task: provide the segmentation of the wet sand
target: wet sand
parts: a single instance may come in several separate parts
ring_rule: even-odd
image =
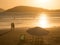
[[[19,28],[21,29],[16,29],[12,31],[10,29],[6,29],[2,31],[0,29],[0,45],[17,45],[19,42],[19,37],[21,33],[22,35],[23,31],[24,30],[26,29]]]
[[[32,39],[32,37],[35,37],[29,34],[26,31],[28,28],[17,28],[17,29],[11,31],[10,29],[3,29],[3,30],[0,30],[0,45],[22,45],[20,44],[20,35],[23,34],[26,36],[26,42],[25,42],[26,44],[23,45],[31,45],[31,43],[33,41],[33,43],[35,43],[36,45],[38,45],[38,42],[36,38],[36,43],[34,42],[34,40]],[[60,33],[59,32],[60,32],[60,30],[59,31],[55,31],[55,30],[51,31],[51,33],[48,34],[48,35],[43,37],[44,39],[43,40],[46,41],[44,43],[46,43],[44,45],[46,44],[47,45],[48,44],[49,45],[50,44],[50,45],[60,45],[60,43],[57,43],[60,42],[60,41],[57,42],[55,42],[54,39],[58,39],[59,40],[58,38],[55,37],[60,37]],[[30,41],[30,44],[29,41]],[[40,38],[40,37],[39,37]],[[35,39],[35,38],[34,38]],[[40,40],[40,39],[39,39]],[[37,44],[36,43],[37,43]]]

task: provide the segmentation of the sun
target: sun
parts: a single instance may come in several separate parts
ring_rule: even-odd
[[[50,1],[49,0],[40,0],[41,3],[45,3]]]
[[[47,28],[48,26],[48,16],[47,18],[46,14],[42,13],[42,15],[41,13],[38,19],[38,25],[36,25],[43,28]]]
[[[47,6],[43,4],[47,4],[51,1],[49,0],[32,0],[32,4],[33,4],[38,7],[43,6]]]
[[[50,4],[51,6],[51,0],[32,0],[33,4],[32,2],[33,6],[40,7],[48,9],[49,7]]]
[[[46,3],[50,1],[51,0],[32,0],[36,3]]]

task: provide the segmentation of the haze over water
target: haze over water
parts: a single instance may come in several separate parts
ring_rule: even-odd
[[[3,29],[3,28],[10,28],[11,25],[11,22],[14,22],[16,27],[33,27],[33,26],[37,26],[40,25],[41,28],[42,26],[48,25],[46,28],[50,27],[49,28],[54,26],[60,26],[60,17],[59,16],[57,16],[57,14],[56,15],[51,15],[46,13],[43,16],[46,16],[42,18],[48,18],[44,20],[44,19],[42,19],[40,20],[40,19],[42,15],[41,15],[41,13],[34,17],[32,17],[32,15],[24,15],[24,16],[20,16],[20,15],[14,15],[14,16],[10,15],[9,16],[0,16],[1,18],[0,18],[1,20],[0,20],[0,29]],[[40,25],[41,20],[43,20],[42,24]],[[59,13],[58,15],[60,15]],[[40,22],[39,21],[40,20]],[[46,22],[46,21],[48,21]],[[40,18],[39,18],[40,17]],[[45,21],[45,22],[44,22]],[[45,24],[44,23],[45,23]],[[44,25],[43,25],[44,24]]]

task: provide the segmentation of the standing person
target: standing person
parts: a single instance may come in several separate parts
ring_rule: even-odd
[[[15,28],[15,24],[13,23],[11,23],[11,30],[14,30]]]

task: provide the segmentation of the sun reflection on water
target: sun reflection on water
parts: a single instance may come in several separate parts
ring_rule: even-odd
[[[48,16],[44,13],[40,13],[42,14],[39,14],[37,26],[44,28],[48,28],[49,26]]]

